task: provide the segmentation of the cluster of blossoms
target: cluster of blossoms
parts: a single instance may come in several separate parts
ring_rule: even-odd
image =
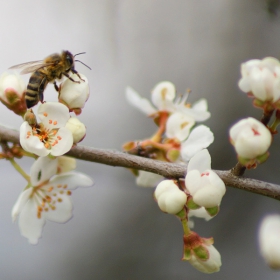
[[[207,126],[203,125],[195,126],[197,122],[201,122],[206,120],[211,116],[207,109],[207,101],[203,98],[192,105],[186,103],[188,94],[176,98],[176,93],[175,86],[169,82],[160,82],[152,91],[152,104],[146,99],[141,97],[132,88],[127,88],[126,95],[129,102],[154,120],[158,127],[157,131],[151,138],[140,141],[132,141],[127,143],[123,146],[125,151],[141,156],[168,162],[174,162],[184,164],[188,163],[186,179],[174,180],[166,180],[161,176],[147,172],[134,170],[134,174],[137,176],[136,183],[141,186],[148,187],[156,187],[154,197],[159,207],[163,212],[175,215],[179,218],[182,224],[184,232],[183,241],[184,241],[183,260],[187,260],[197,269],[205,273],[211,273],[219,271],[221,264],[221,257],[219,253],[212,244],[214,242],[213,238],[203,238],[189,229],[194,224],[189,218],[193,216],[209,220],[219,212],[219,207],[226,190],[223,182],[216,173],[211,170],[211,158],[207,148],[214,140],[213,134]]]
[[[24,176],[27,181],[27,185],[22,192],[12,210],[12,217],[14,221],[19,216],[19,226],[21,234],[28,239],[31,244],[37,244],[38,240],[41,236],[43,227],[46,221],[49,220],[61,223],[67,222],[71,217],[73,208],[71,198],[72,190],[78,187],[93,186],[93,180],[89,177],[81,173],[74,172],[76,165],[75,159],[63,156],[66,153],[75,145],[84,139],[86,132],[86,126],[76,117],[71,115],[72,111],[76,116],[80,114],[89,96],[89,85],[87,79],[84,75],[80,74],[81,79],[75,74],[70,77],[76,80],[80,80],[80,83],[75,83],[68,79],[62,82],[59,87],[59,102],[45,102],[39,105],[35,114],[32,109],[27,109],[25,100],[26,86],[22,78],[17,74],[4,73],[0,78],[0,100],[4,105],[15,113],[23,117],[24,120],[20,128],[20,141],[21,147],[17,147],[9,150],[10,158],[26,155],[30,156],[36,159],[31,168],[30,175],[25,174],[18,164],[11,160],[17,170]]]
[[[236,151],[239,163],[246,168],[256,168],[258,163],[262,163],[267,160],[269,154],[268,150],[273,140],[273,135],[277,133],[277,127],[280,122],[280,63],[277,58],[268,57],[261,60],[255,59],[247,61],[241,65],[241,78],[238,84],[240,89],[253,99],[254,106],[263,110],[263,115],[260,121],[250,117],[240,120],[230,128],[229,134],[230,140]],[[259,239],[260,253],[271,268],[280,269],[280,215],[270,215],[265,218],[260,225],[259,234]]]

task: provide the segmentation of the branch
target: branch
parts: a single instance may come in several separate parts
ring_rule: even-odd
[[[154,160],[132,155],[122,152],[105,149],[97,149],[85,146],[75,146],[66,154],[69,156],[86,161],[95,162],[112,166],[116,166],[146,171],[158,174],[168,178],[183,178],[186,174],[186,165],[165,162]],[[226,186],[232,187],[259,194],[280,200],[280,186],[278,185],[265,182],[253,179],[235,176],[229,171],[222,171],[214,170],[224,182]],[[0,126],[0,142],[10,142],[19,144],[19,131]]]

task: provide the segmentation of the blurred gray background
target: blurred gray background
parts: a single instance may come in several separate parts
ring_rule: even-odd
[[[249,116],[260,117],[262,111],[252,108],[250,99],[237,88],[241,63],[249,59],[270,56],[280,57],[280,19],[270,17],[265,8],[265,0],[147,0],[137,1],[125,0],[81,1],[61,0],[39,1],[31,0],[19,1],[1,1],[0,33],[1,39],[0,73],[15,64],[44,58],[50,54],[66,49],[74,53],[86,51],[79,59],[92,67],[92,72],[79,63],[75,69],[89,77],[91,95],[80,118],[87,125],[87,136],[82,144],[97,147],[119,149],[125,141],[149,137],[155,129],[153,122],[127,104],[123,90],[129,85],[148,98],[155,84],[163,80],[171,80],[182,94],[188,88],[192,88],[191,103],[202,97],[207,97],[212,118],[206,122],[215,134],[215,142],[210,146],[213,169],[228,169],[234,166],[236,159],[233,150],[228,141],[228,127],[240,118]],[[17,223],[13,224],[11,218],[11,209],[25,183],[7,162],[0,161],[1,188],[0,219],[0,279],[44,280],[127,279],[280,279],[280,273],[268,269],[259,255],[257,243],[257,231],[261,218],[268,213],[280,212],[280,202],[268,198],[229,188],[223,200],[220,214],[209,222],[196,220],[195,230],[203,237],[215,237],[215,246],[221,252],[223,264],[219,273],[208,275],[198,272],[187,262],[182,262],[182,231],[180,223],[172,216],[161,213],[152,197],[153,190],[137,187],[131,173],[124,169],[78,161],[78,169],[93,177],[97,183],[91,188],[79,189],[73,193],[74,207],[74,219],[63,225],[47,222],[38,245],[33,247],[20,235]],[[246,176],[257,178],[280,184],[279,167],[279,135],[275,136],[270,160],[255,171],[246,172]],[[1,106],[0,115],[2,124],[19,127],[21,120]],[[49,85],[44,98],[49,101],[55,98],[53,87]],[[20,162],[28,172],[33,161],[25,159]],[[29,75],[23,76],[28,81]]]

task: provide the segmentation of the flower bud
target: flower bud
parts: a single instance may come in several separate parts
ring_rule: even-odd
[[[262,222],[259,229],[259,242],[260,252],[262,256],[270,267],[274,269],[280,269],[280,215],[270,215],[266,217],[265,217]]]
[[[89,95],[89,86],[87,78],[82,74],[79,73],[80,77],[84,80],[82,80],[75,74],[74,74],[70,77],[76,81],[78,81],[81,83],[76,83],[71,81],[70,79],[66,79],[61,85],[59,95],[59,101],[64,104],[71,110],[80,109],[84,107],[85,103],[88,99]]]
[[[160,209],[164,212],[171,214],[176,214],[180,212],[183,208],[186,203],[187,197],[187,196],[184,192],[180,190],[173,180],[165,180],[158,184],[156,188],[154,195]]]
[[[6,72],[1,75],[0,80],[0,99],[1,101],[5,106],[19,115],[23,115],[26,111],[25,95],[26,87],[24,80],[16,73],[14,74],[10,74]]]
[[[254,159],[265,154],[270,146],[272,138],[270,131],[260,122],[253,118],[249,117],[241,120],[231,127],[229,132],[230,140],[236,151],[239,157],[246,159]]]
[[[187,174],[185,178],[185,183],[186,187],[193,198],[194,203],[200,206],[207,208],[215,208],[220,205],[222,198],[224,195],[226,190],[224,182],[220,178],[215,172],[211,170],[211,158],[209,152],[205,149],[194,155],[189,162],[187,170]],[[217,211],[214,212],[217,214]]]
[[[192,266],[201,272],[210,274],[219,271],[222,264],[221,261],[221,256],[217,249],[212,245],[214,243],[213,238],[202,238],[195,233],[194,231],[189,234],[184,236],[184,253],[183,260],[189,261]]]
[[[70,130],[72,132],[73,138],[73,143],[78,143],[82,141],[86,134],[86,128],[84,124],[77,118],[76,117],[72,117],[67,121],[66,126],[66,128]]]
[[[280,96],[280,64],[279,60],[271,57],[267,57],[262,60],[253,59],[246,62],[241,65],[241,71],[242,77],[238,84],[240,89],[245,92],[253,94],[258,100],[264,101],[268,101],[273,103],[277,101]]]
[[[58,163],[57,170],[57,174],[68,172],[74,170],[76,167],[76,160],[77,159],[66,156],[59,156],[61,157],[57,157]]]

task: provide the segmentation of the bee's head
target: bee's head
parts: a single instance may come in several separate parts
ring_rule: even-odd
[[[65,61],[66,65],[66,69],[70,69],[74,68],[74,56],[68,51],[63,51],[62,54],[63,61]]]

